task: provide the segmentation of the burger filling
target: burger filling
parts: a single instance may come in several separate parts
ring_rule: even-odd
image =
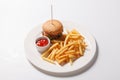
[[[49,37],[49,39],[53,40],[51,39],[57,39],[61,37],[62,35],[62,33],[60,33],[56,35],[51,35],[47,33],[43,32],[42,31],[42,35]]]

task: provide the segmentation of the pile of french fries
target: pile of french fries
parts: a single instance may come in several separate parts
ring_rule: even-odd
[[[52,46],[41,55],[43,59],[51,63],[55,64],[57,63],[62,66],[66,64],[66,63],[70,63],[72,65],[74,61],[81,57],[82,56],[83,56],[87,46],[85,42],[84,38],[77,30],[73,29],[73,30],[69,32],[68,30],[67,33],[68,34],[64,34],[65,38],[64,40],[58,40],[60,39],[55,40],[51,40]]]

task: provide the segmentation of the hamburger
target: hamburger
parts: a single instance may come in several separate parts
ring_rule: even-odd
[[[42,27],[43,31],[42,34],[45,36],[49,37],[51,39],[56,39],[60,37],[61,37],[63,30],[63,26],[61,22],[57,20],[53,19],[54,20],[49,20],[44,23]]]

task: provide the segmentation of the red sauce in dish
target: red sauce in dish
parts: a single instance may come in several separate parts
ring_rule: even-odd
[[[42,39],[37,40],[36,44],[38,45],[36,46],[46,46],[48,44],[48,40],[44,38]]]

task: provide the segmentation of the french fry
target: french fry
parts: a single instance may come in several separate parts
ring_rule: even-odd
[[[70,36],[82,36],[79,34],[75,34],[71,33]]]
[[[60,59],[62,60],[57,60],[58,64],[63,65],[66,63],[67,63],[67,59],[65,58]]]
[[[64,46],[66,45],[70,35],[68,34],[65,39]]]
[[[50,53],[50,51],[48,49],[46,52],[42,53],[41,57],[42,56],[43,57],[47,57]]]
[[[74,48],[74,45],[70,46],[68,50],[70,50]]]
[[[68,50],[70,51],[66,51],[65,54],[75,53],[75,50]]]
[[[67,55],[62,55],[56,58],[59,59],[59,60],[63,58],[67,58],[69,56]]]
[[[57,50],[58,49],[54,49],[54,51],[50,54],[52,54],[50,58],[52,60],[56,59],[55,58],[55,54]]]
[[[79,36],[70,36],[70,38],[75,39],[79,39],[81,37]]]
[[[53,64],[55,64],[56,61],[59,65],[60,65],[62,66],[67,63],[68,63],[68,62],[72,65],[74,61],[82,56],[83,56],[87,46],[85,41],[83,40],[85,39],[79,32],[74,29],[72,31],[68,31],[68,33],[63,35],[61,38],[53,40],[51,40],[52,46],[42,54],[42,57],[44,60]]]
[[[75,58],[76,58],[76,56],[72,54],[69,54],[69,58],[72,58],[70,59]]]
[[[52,43],[59,43],[64,41],[58,40],[51,40]]]
[[[52,54],[53,51],[50,53],[49,54],[47,57],[49,60],[50,58],[52,55]]]
[[[62,48],[64,49],[59,50],[56,55],[56,57],[57,57],[64,53],[68,48]]]
[[[42,57],[44,60],[53,64],[55,64],[53,60],[43,57]]]
[[[54,48],[60,44],[56,43],[52,45],[48,50],[50,51]]]
[[[79,49],[80,55],[83,55],[83,53],[81,45],[79,45]]]
[[[76,29],[74,29],[70,32],[74,34],[79,34],[78,30],[77,32]]]

